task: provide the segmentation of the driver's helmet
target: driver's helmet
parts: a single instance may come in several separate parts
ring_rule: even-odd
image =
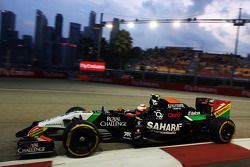
[[[125,111],[124,108],[120,107],[116,109],[118,110],[116,111],[120,112],[124,112]]]
[[[151,99],[155,100],[159,100],[160,99],[160,95],[158,94],[151,94]]]
[[[147,106],[144,104],[140,104],[136,109],[138,110],[136,111],[143,112],[147,112]]]

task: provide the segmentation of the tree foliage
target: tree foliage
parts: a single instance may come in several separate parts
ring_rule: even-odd
[[[101,39],[101,43],[100,58],[105,61],[106,61],[107,57],[111,54],[110,47],[110,46],[106,39],[104,38]]]
[[[106,62],[108,68],[116,68],[123,69],[125,64],[127,63],[129,59],[134,58],[134,55],[138,55],[138,51],[140,52],[140,49],[132,49],[132,39],[129,32],[125,30],[120,30],[114,38],[109,43],[103,38],[102,37],[101,43],[100,58]],[[94,61],[101,61],[97,59],[98,46],[99,45],[90,38],[82,38],[79,43],[78,46],[80,53],[80,58],[81,60]]]
[[[113,56],[113,64],[119,65],[118,67],[121,69],[125,68],[124,67],[124,65],[128,58],[128,54],[130,50],[132,47],[132,39],[129,32],[125,30],[120,30],[115,37],[111,40],[110,45]]]
[[[78,47],[80,51],[80,59],[82,60],[95,61],[97,56],[97,44],[90,38],[82,38],[79,43],[78,46]]]

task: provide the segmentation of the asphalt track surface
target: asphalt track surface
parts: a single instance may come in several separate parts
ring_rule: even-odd
[[[132,109],[142,103],[147,104],[151,93],[158,93],[163,97],[172,97],[177,98],[181,101],[191,106],[194,106],[195,98],[198,97],[206,97],[230,100],[232,101],[231,119],[236,123],[236,133],[234,138],[250,138],[250,111],[249,107],[250,103],[250,98],[246,98],[209,94],[186,92],[174,91],[158,89],[126,86],[107,84],[83,82],[74,80],[37,79],[7,78],[0,78],[0,145],[0,162],[12,160],[16,160],[18,158],[16,155],[16,142],[15,133],[19,130],[26,127],[36,120],[41,120],[58,115],[62,114],[69,108],[73,106],[82,106],[88,110],[99,109],[103,106],[107,109],[115,109],[119,107],[122,107],[126,109]],[[131,145],[124,143],[101,143],[98,149],[99,151],[103,151],[119,149],[130,148]],[[57,143],[57,151],[59,155],[63,155],[65,153],[61,143]]]

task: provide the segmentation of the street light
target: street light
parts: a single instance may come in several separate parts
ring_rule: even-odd
[[[106,22],[105,27],[111,29],[113,28],[113,24],[111,23],[107,23]]]
[[[173,22],[173,27],[175,28],[179,28],[181,25],[180,21],[177,20]]]
[[[230,85],[233,86],[234,75],[237,61],[237,57],[236,57],[238,53],[238,44],[239,40],[240,26],[244,26],[245,22],[245,20],[241,19],[241,9],[240,7],[239,12],[238,19],[233,20],[234,26],[237,26],[236,34],[235,45],[234,51],[233,64],[231,77],[230,81]]]
[[[158,23],[155,21],[150,21],[149,23],[149,27],[152,29],[154,29],[158,27]]]
[[[127,26],[129,27],[127,28],[134,28],[135,26],[136,25],[132,22],[129,22]]]
[[[226,23],[223,24],[223,27],[226,28],[227,28],[231,27],[231,23],[226,22]]]

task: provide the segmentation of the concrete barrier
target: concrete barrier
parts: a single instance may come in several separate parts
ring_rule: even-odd
[[[103,78],[99,77],[99,78],[87,76],[88,75],[80,75],[78,79],[84,81],[97,82],[106,83],[117,84],[134,86],[147,87],[157,88],[174,90],[183,91],[199,92],[206,93],[216,94],[232,96],[245,97],[250,97],[250,90],[244,89],[245,88],[228,87],[218,86],[220,87],[212,86],[193,85],[178,83],[170,83],[156,82],[146,81],[142,81],[131,79],[119,79],[107,78]]]

